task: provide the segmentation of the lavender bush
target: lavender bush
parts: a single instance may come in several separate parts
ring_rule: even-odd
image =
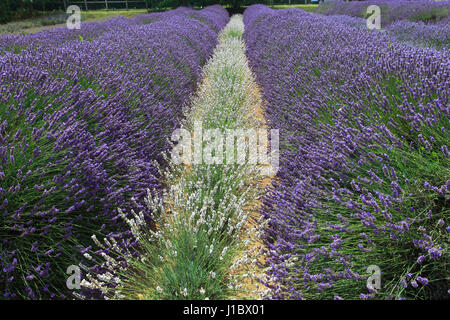
[[[346,15],[363,18],[367,17],[367,7],[370,5],[377,5],[381,8],[382,26],[384,27],[395,21],[401,20],[405,20],[429,22],[433,22],[438,21],[447,17],[450,10],[450,1],[416,0],[393,0],[355,1],[347,2],[340,0],[333,0],[322,4],[318,7],[317,12],[327,15]]]
[[[435,48],[439,50],[446,49],[450,49],[450,25],[446,23],[427,24],[423,22],[413,22],[402,20],[393,23],[386,28],[389,34],[395,37],[396,39],[410,43],[418,46]]]
[[[276,11],[259,5],[250,7],[244,12],[245,34],[250,65],[264,91],[269,126],[280,129],[280,167],[276,181],[266,195],[261,213],[272,220],[265,241],[272,254],[267,261],[270,278],[267,282],[274,299],[353,299],[448,298],[449,268],[449,207],[450,168],[448,146],[450,139],[449,114],[449,52],[410,47],[396,41],[385,34],[369,32],[347,26],[330,18],[293,9]],[[381,268],[381,290],[366,286],[367,268],[372,264]]]
[[[68,291],[65,284],[67,276],[66,269],[71,264],[78,264],[83,253],[90,249],[91,235],[115,237],[119,241],[128,236],[117,219],[117,208],[133,208],[132,197],[138,203],[146,194],[146,189],[157,189],[161,186],[155,164],[168,147],[167,138],[179,123],[183,105],[194,89],[199,77],[201,68],[211,54],[217,42],[217,33],[228,21],[228,13],[218,5],[197,12],[185,8],[164,14],[143,16],[129,20],[121,18],[102,23],[85,23],[80,32],[61,29],[23,36],[0,38],[4,48],[0,58],[0,220],[0,291],[3,298],[64,298]],[[11,50],[11,43],[21,50]]]
[[[176,17],[181,15],[201,22],[207,25],[217,33],[223,28],[227,21],[227,16],[224,15],[224,9],[218,6],[210,6],[200,11],[194,11],[186,7],[181,7],[174,10],[139,15],[133,18],[126,18],[121,16],[102,22],[88,22],[82,23],[82,28],[78,30],[76,29],[71,30],[65,27],[60,27],[24,35],[18,34],[13,34],[0,36],[0,54],[5,51],[18,53],[25,49],[37,51],[47,48],[51,50],[69,41],[90,41],[96,39],[105,33],[112,33],[128,27],[144,25],[162,20],[166,21],[172,17]]]
[[[449,49],[450,47],[450,29],[448,23],[444,23],[442,19],[441,23],[427,24],[421,21],[413,22],[406,20],[400,20],[388,25],[384,30],[368,30],[366,23],[366,19],[344,15],[330,15],[329,18],[336,22],[344,24],[351,27],[376,33],[379,32],[386,32],[391,37],[397,40],[403,41],[414,46],[433,48],[438,50]],[[389,41],[389,38],[384,38]]]

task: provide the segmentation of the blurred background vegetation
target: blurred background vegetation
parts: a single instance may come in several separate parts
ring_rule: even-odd
[[[320,0],[160,0],[115,0],[111,2],[113,0],[0,0],[0,24],[4,24],[8,22],[27,19],[38,19],[42,20],[42,25],[49,25],[59,23],[65,13],[67,6],[72,5],[78,5],[83,11],[90,10],[106,10],[111,11],[128,9],[133,10],[138,9],[150,11],[157,11],[170,9],[182,6],[188,6],[198,8],[214,4],[220,4],[227,8],[237,9],[251,5],[251,4],[260,3],[276,7],[280,5],[301,5],[318,3]]]

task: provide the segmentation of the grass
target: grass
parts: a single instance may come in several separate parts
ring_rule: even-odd
[[[144,14],[148,12],[146,9],[139,9],[121,10],[109,10],[103,9],[105,10],[95,10],[83,11],[81,12],[82,20],[97,20],[95,21],[108,19],[117,16],[124,16],[130,18],[140,14]],[[157,10],[160,11],[162,10]]]
[[[61,11],[60,13],[34,18],[11,22],[6,24],[0,25],[0,34],[11,33],[30,33],[37,32],[55,27],[56,26],[64,26],[67,19],[67,15]],[[130,18],[140,14],[144,14],[148,12],[146,9],[132,9],[128,10],[99,10],[81,11],[81,21],[104,21],[119,16],[124,16]],[[156,10],[161,11],[168,10],[168,8],[161,9]]]
[[[269,6],[273,9],[283,9],[296,8],[301,9],[308,12],[315,12],[319,5],[317,4],[292,4],[290,5],[275,5]]]

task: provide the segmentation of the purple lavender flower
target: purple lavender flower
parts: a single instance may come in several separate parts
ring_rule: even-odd
[[[426,257],[422,255],[418,257],[420,258],[417,259],[417,262],[420,266],[422,264],[425,258]]]
[[[428,285],[428,279],[420,276],[419,275],[416,279],[417,282],[425,286],[426,285]]]
[[[434,162],[433,157],[439,157],[439,163],[445,163],[443,152],[437,152],[448,139],[448,131],[441,129],[440,121],[447,123],[449,82],[447,82],[450,58],[447,51],[420,48],[406,43],[394,32],[368,32],[362,14],[368,3],[354,1],[350,4],[334,2],[326,14],[333,15],[346,14],[356,18],[317,15],[294,9],[274,10],[262,5],[252,5],[244,12],[245,38],[249,63],[264,93],[268,122],[274,128],[280,128],[280,165],[276,181],[264,197],[260,214],[270,219],[270,227],[266,234],[267,244],[271,249],[269,274],[284,285],[273,290],[273,297],[280,299],[303,295],[305,291],[319,299],[327,293],[338,296],[352,292],[356,298],[360,293],[347,287],[345,293],[339,291],[339,282],[364,275],[335,272],[325,276],[333,279],[334,285],[314,293],[314,276],[304,277],[304,282],[296,281],[294,274],[312,274],[311,270],[322,270],[325,266],[340,270],[353,264],[370,263],[386,246],[407,264],[417,249],[427,251],[440,245],[433,239],[428,239],[421,233],[417,236],[418,224],[430,233],[435,231],[429,222],[434,216],[426,213],[427,221],[413,221],[430,207],[414,199],[426,197],[422,193],[425,186],[427,197],[439,196],[442,179],[426,173],[426,180],[406,169],[406,163],[417,163],[416,153]],[[427,4],[439,9],[448,5],[406,1],[396,4],[375,0],[386,8],[385,27],[398,20],[410,19],[424,12]],[[398,280],[389,288],[404,296],[398,285],[403,274],[404,270],[388,275]],[[300,253],[300,258],[295,267],[289,267],[288,255]],[[355,241],[354,234],[365,233],[369,237],[361,242]],[[332,237],[339,229],[339,247]]]
[[[121,17],[102,22],[84,22],[80,30],[70,30],[64,27],[30,34],[0,36],[0,103],[1,107],[0,132],[0,209],[2,217],[0,261],[1,270],[8,271],[8,278],[0,278],[0,292],[9,287],[12,296],[55,298],[55,293],[67,290],[60,282],[67,266],[60,264],[81,259],[79,248],[86,248],[91,244],[90,237],[93,232],[121,234],[123,239],[129,239],[131,235],[116,218],[118,207],[145,210],[130,200],[133,195],[139,202],[145,197],[147,189],[159,191],[162,187],[155,161],[164,166],[162,154],[170,148],[167,137],[178,127],[183,116],[182,108],[194,91],[201,75],[201,68],[211,55],[217,42],[217,34],[229,20],[227,11],[218,5],[199,10],[182,8],[161,13],[153,13],[129,19]],[[22,279],[35,280],[31,289]],[[45,283],[50,282],[48,291],[41,290]],[[7,265],[3,265],[3,255],[7,256]],[[31,270],[35,270],[35,275],[27,274]]]

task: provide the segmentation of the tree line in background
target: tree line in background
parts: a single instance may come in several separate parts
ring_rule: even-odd
[[[10,21],[35,17],[41,15],[45,12],[52,11],[64,11],[65,0],[0,0],[0,23],[5,23]]]
[[[82,10],[86,9],[84,3],[87,2],[89,8],[93,10],[98,9],[105,9],[105,0],[13,0],[0,0],[0,23],[5,23],[11,21],[36,17],[47,14],[52,11],[57,12],[63,12],[68,5],[75,4],[79,5]],[[159,1],[155,0],[144,0],[137,2],[139,0],[128,0],[128,8],[135,8],[156,10],[164,8],[175,8],[179,6],[202,7],[215,4],[219,4],[233,8],[239,8],[243,6],[247,6],[252,4],[259,3],[270,5],[275,4],[298,4],[311,3],[311,0],[163,0]],[[108,9],[126,9],[125,0],[121,4],[116,1],[108,3]]]

